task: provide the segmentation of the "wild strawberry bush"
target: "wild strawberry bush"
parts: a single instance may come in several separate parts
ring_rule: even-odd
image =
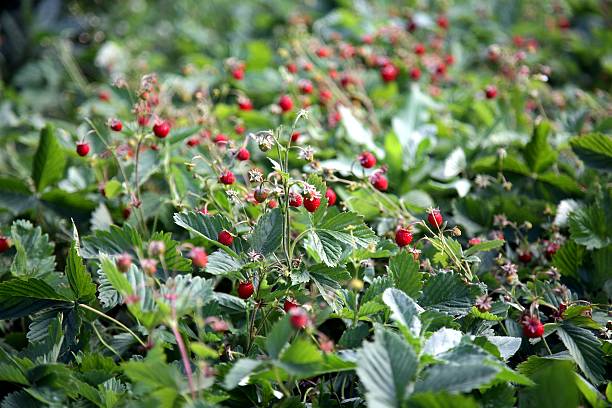
[[[424,7],[390,6],[385,2],[302,5],[247,3],[241,8],[215,2],[197,7],[181,2],[155,10],[121,5],[109,11],[68,6],[72,18],[83,19],[71,42],[63,35],[35,31],[55,15],[41,5],[38,25],[22,28],[43,38],[31,60],[4,65],[0,161],[0,373],[2,407],[75,406],[477,407],[605,407],[611,403],[612,324],[610,318],[612,252],[610,94],[605,91],[611,75],[605,2],[461,2]],[[67,14],[57,2],[42,2]],[[6,11],[6,21],[19,18]]]

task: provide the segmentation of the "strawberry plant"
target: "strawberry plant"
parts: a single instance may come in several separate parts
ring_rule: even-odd
[[[612,252],[610,94],[606,86],[610,72],[604,2],[474,2],[320,2],[292,5],[276,0],[269,2],[175,4],[103,6],[51,1],[3,11],[2,77],[0,118],[0,407],[60,406],[263,407],[541,407],[608,406],[612,401],[612,322],[610,318]],[[33,38],[42,39],[27,55],[17,51]]]

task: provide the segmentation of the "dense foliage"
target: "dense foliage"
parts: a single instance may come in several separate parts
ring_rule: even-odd
[[[194,0],[97,2],[47,0],[9,4],[2,13],[0,128],[0,403],[3,408],[48,406],[261,407],[605,407],[612,403],[612,327],[610,303],[612,296],[612,120],[609,3],[602,1],[307,1],[198,2]]]

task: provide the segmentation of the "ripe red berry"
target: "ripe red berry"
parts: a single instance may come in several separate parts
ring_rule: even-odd
[[[477,237],[472,237],[468,242],[469,245],[472,246],[477,245],[481,243],[481,239]]]
[[[389,82],[394,81],[397,77],[399,73],[399,71],[397,67],[391,63],[385,65],[380,69],[380,73],[382,78],[384,82]]]
[[[219,180],[222,184],[229,185],[233,184],[236,180],[236,179],[232,171],[228,170],[226,170],[219,176]]]
[[[333,189],[329,188],[327,188],[326,193],[325,195],[328,201],[328,205],[331,206],[335,205],[335,204],[337,200],[337,195]]]
[[[300,136],[300,132],[296,131],[294,131],[291,136],[291,142],[293,143],[297,142]]]
[[[487,99],[494,99],[497,95],[497,88],[493,85],[488,85],[485,89],[485,95]]]
[[[290,192],[289,197],[289,205],[293,207],[299,207],[301,206],[303,202],[303,198],[301,194],[294,192]]]
[[[525,316],[522,322],[523,332],[526,337],[531,338],[537,338],[541,337],[544,333],[544,327],[540,320],[537,316]]]
[[[245,97],[239,97],[237,101],[240,110],[245,111],[249,111],[253,109],[253,105],[250,99]]]
[[[285,112],[291,111],[293,107],[293,102],[290,96],[286,95],[282,95],[279,99],[278,104],[282,111]]]
[[[518,253],[518,257],[520,261],[524,263],[528,263],[531,262],[532,258],[533,255],[532,255],[531,251],[527,250],[519,250]]]
[[[189,252],[188,256],[191,260],[193,265],[199,268],[205,268],[207,264],[208,260],[208,257],[206,252],[203,248],[199,247],[195,247]]]
[[[241,80],[244,78],[244,74],[245,72],[243,67],[239,67],[232,70],[232,77],[237,80]]]
[[[98,97],[100,101],[106,102],[110,100],[110,93],[106,91],[103,90],[98,93]]]
[[[292,308],[288,313],[290,317],[290,321],[292,326],[296,329],[304,329],[309,323],[309,318],[308,314],[304,308],[297,306],[299,307]]]
[[[571,23],[569,19],[565,17],[560,17],[558,21],[558,27],[563,30],[566,30],[570,28],[571,27]]]
[[[561,246],[559,244],[555,242],[551,242],[547,241],[546,244],[545,250],[545,254],[547,258],[551,258],[558,250]]]
[[[217,241],[226,246],[231,246],[233,242],[234,238],[232,234],[226,230],[223,230],[219,232]]]
[[[139,115],[137,119],[139,126],[141,126],[143,127],[148,125],[149,123],[150,117],[147,115]]]
[[[254,190],[254,194],[253,195],[255,200],[259,203],[261,203],[265,201],[268,196],[268,191],[262,186],[260,186]]]
[[[401,227],[403,228],[398,228],[395,235],[395,240],[398,246],[403,247],[409,245],[412,241],[413,240],[413,236],[409,229],[405,228]]]
[[[240,282],[237,289],[238,294],[241,299],[248,299],[254,292],[254,287],[253,283],[249,281],[250,282]]]
[[[249,160],[250,156],[250,152],[245,148],[243,147],[239,149],[236,155],[236,158],[241,161],[244,161]]]
[[[297,72],[298,68],[296,64],[294,63],[288,63],[286,67],[289,73],[295,74]]]
[[[419,43],[415,45],[414,50],[415,54],[419,55],[423,55],[425,52],[425,46],[421,43]]]
[[[329,48],[325,47],[321,47],[316,50],[316,52],[317,56],[321,58],[326,58],[330,56],[331,55],[331,51]]]
[[[415,67],[410,70],[410,75],[411,79],[415,80],[415,81],[420,79],[421,73],[420,69],[416,67]]]
[[[124,273],[127,273],[132,264],[132,258],[128,253],[124,253],[120,255],[119,255],[115,262],[116,265],[119,270]]]
[[[6,236],[0,236],[0,253],[6,252],[9,248],[10,247],[9,240]]]
[[[114,131],[119,132],[122,130],[122,122],[118,119],[111,119],[109,123],[109,127]]]
[[[436,74],[440,75],[444,75],[445,74],[447,69],[445,63],[441,62],[437,65],[436,70]]]
[[[438,209],[430,209],[428,217],[428,221],[431,226],[439,229],[442,226],[443,222],[443,217]]]
[[[270,199],[267,204],[268,208],[273,209],[278,207],[278,202],[274,199]]]
[[[366,151],[363,151],[358,157],[359,163],[360,161],[361,166],[367,169],[371,168],[375,166],[377,161],[375,156],[370,152]]]
[[[76,146],[76,151],[78,155],[82,157],[87,156],[90,151],[90,147],[88,143],[86,142],[78,142]]]
[[[303,201],[304,207],[311,213],[317,210],[317,209],[320,205],[321,201],[321,198],[315,197],[305,197]]]
[[[170,125],[167,121],[163,120],[160,120],[156,121],[153,127],[153,131],[156,137],[160,138],[164,138],[169,134],[170,130]]]
[[[370,176],[370,181],[371,183],[377,190],[382,191],[386,191],[388,188],[388,181],[386,177],[383,172],[377,171],[379,172],[376,172]]]
[[[240,135],[242,135],[245,131],[246,130],[244,126],[241,124],[236,124],[234,128],[235,132]]]
[[[332,92],[326,89],[322,89],[324,90],[320,90],[319,94],[319,98],[321,102],[325,103],[329,102],[332,98]]]
[[[298,307],[299,305],[298,303],[289,298],[286,298],[284,301],[283,308],[285,312],[288,312],[294,308]]]
[[[189,138],[186,143],[188,145],[186,146],[193,147],[197,146],[200,144],[200,140],[196,137],[191,137],[193,138]]]
[[[445,29],[447,29],[449,25],[449,21],[448,21],[447,17],[443,16],[439,16],[437,19],[437,24],[440,28]]]
[[[299,88],[301,93],[306,94],[311,94],[313,91],[313,85],[311,81],[306,79],[302,79],[298,82],[298,86]]]

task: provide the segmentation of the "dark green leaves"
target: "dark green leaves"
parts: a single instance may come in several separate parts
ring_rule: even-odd
[[[569,221],[569,226],[571,237],[576,243],[586,246],[588,250],[602,248],[612,243],[611,229],[612,227],[611,223],[612,217],[604,212],[602,208],[596,205],[578,209],[571,214]]]
[[[16,220],[11,227],[11,237],[17,253],[11,266],[11,272],[14,276],[27,277],[35,277],[40,278],[54,271],[55,267],[54,244],[49,242],[48,234],[43,234],[40,226],[34,227],[29,221],[23,220]]]
[[[409,296],[417,298],[422,287],[422,273],[419,272],[419,262],[414,259],[413,255],[406,251],[400,251],[398,254],[390,258],[389,263],[389,273],[394,283],[395,287],[405,292]]]
[[[82,259],[78,253],[75,240],[73,241],[70,250],[67,260],[65,272],[67,278],[73,293],[74,293],[74,300],[86,303],[92,303],[96,296],[96,286],[93,282],[90,275],[85,266]]]
[[[540,124],[536,125],[530,142],[526,146],[524,152],[525,159],[529,166],[530,170],[536,173],[541,173],[549,167],[556,161],[557,157],[556,151],[552,149],[547,140],[550,129],[550,124],[543,120]]]
[[[563,323],[557,329],[557,334],[567,348],[570,354],[584,373],[593,383],[597,385],[604,381],[606,372],[605,368],[604,355],[599,341],[591,331],[574,325],[570,323]]]
[[[418,361],[413,348],[397,334],[388,330],[379,329],[375,333],[375,342],[365,342],[362,349],[358,351],[357,373],[366,390],[366,398],[369,407],[377,408],[400,407],[406,395],[408,386],[417,372]]]
[[[39,279],[32,278],[30,279],[14,279],[0,283],[0,319],[9,319],[27,316],[40,310],[53,306],[63,304],[68,304],[69,300],[59,294],[47,283]]]
[[[276,250],[281,243],[283,231],[283,215],[279,208],[276,208],[263,215],[258,221],[250,240],[251,248],[261,254],[266,255],[270,254]]]
[[[58,181],[62,178],[66,162],[64,153],[56,138],[54,127],[49,124],[41,130],[39,145],[34,157],[32,172],[32,177],[36,190],[40,192],[46,187]]]
[[[593,133],[582,136],[576,136],[570,140],[570,144],[575,153],[584,161],[586,165],[602,170],[608,171],[612,171],[612,136],[598,133]]]
[[[464,283],[460,276],[456,274],[440,272],[429,279],[424,287],[422,296],[419,300],[419,304],[427,308],[454,315],[464,315],[468,313],[474,303],[474,299],[482,293],[482,288],[477,285]]]
[[[478,244],[472,246],[465,251],[464,254],[467,257],[475,254],[479,252],[491,251],[491,250],[499,248],[504,245],[505,241],[503,240],[492,240],[490,241],[485,241]]]
[[[282,350],[286,345],[293,330],[290,324],[288,316],[285,316],[276,322],[273,326],[266,339],[266,349],[270,357],[274,359],[278,358]]]

